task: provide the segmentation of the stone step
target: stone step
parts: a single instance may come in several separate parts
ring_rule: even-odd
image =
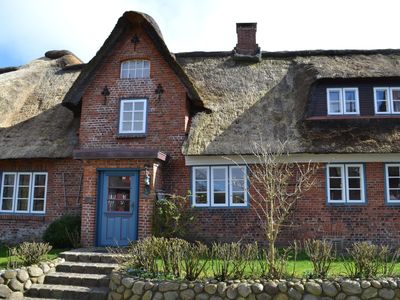
[[[46,275],[44,284],[71,285],[89,287],[108,287],[110,279],[108,275],[100,274],[85,274],[77,273],[60,272],[52,273]]]
[[[44,298],[28,297],[24,296],[23,300],[24,299],[29,300],[55,300],[58,298]],[[63,299],[66,300],[73,300],[71,299]]]
[[[27,296],[39,298],[44,299],[42,298],[65,299],[69,299],[92,300],[107,300],[108,288],[104,287],[91,287],[73,286],[63,285],[41,284],[33,284],[29,290],[26,293]]]
[[[77,250],[72,250],[63,252],[58,255],[63,258],[67,261],[76,262],[83,262],[104,263],[116,263],[118,259],[124,256],[123,254],[110,253],[106,252],[102,252],[99,250],[96,251],[88,249],[75,249]]]
[[[63,263],[56,266],[56,271],[59,272],[73,273],[90,274],[103,274],[107,275],[111,273],[118,265],[119,264],[103,263],[94,263],[76,262],[72,262],[68,261]]]

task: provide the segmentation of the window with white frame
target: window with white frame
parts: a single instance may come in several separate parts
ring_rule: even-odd
[[[327,88],[327,101],[328,115],[333,115],[354,114],[359,114],[359,99],[358,88]]]
[[[147,60],[128,60],[130,61],[125,61],[121,63],[121,78],[149,78],[150,76],[150,62]]]
[[[328,203],[365,203],[364,173],[364,169],[362,164],[331,164],[327,166],[327,198]]]
[[[0,212],[19,213],[44,213],[45,211],[47,188],[47,173],[37,172],[32,173],[28,172],[5,172],[2,174],[0,198]]]
[[[375,114],[400,114],[400,87],[375,87],[374,90]]]
[[[121,100],[120,109],[119,132],[121,134],[142,134],[146,133],[147,104],[147,99],[125,99]]]
[[[245,166],[199,166],[192,169],[193,206],[198,207],[243,207],[247,206],[247,175]]]
[[[387,203],[395,203],[400,204],[400,164],[386,164],[385,167],[386,185],[385,189],[386,193],[386,197]]]

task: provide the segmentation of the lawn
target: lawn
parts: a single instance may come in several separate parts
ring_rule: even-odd
[[[8,248],[1,245],[0,246],[0,269],[6,268],[7,266],[7,264],[10,259],[8,256]],[[47,259],[50,260],[58,257],[59,253],[60,253],[66,250],[67,249],[52,249],[48,255],[47,254]],[[14,261],[18,261],[16,257],[11,257],[11,260]]]

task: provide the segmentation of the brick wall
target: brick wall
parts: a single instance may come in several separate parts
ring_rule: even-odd
[[[55,219],[65,214],[80,214],[81,208],[81,202],[80,191],[82,170],[81,163],[72,159],[19,159],[15,160],[7,160],[0,161],[0,172],[48,172],[48,184],[46,206],[46,211],[45,216],[19,215],[4,213],[0,213],[0,241],[11,243],[16,243],[25,240],[29,240],[40,239],[46,227]]]

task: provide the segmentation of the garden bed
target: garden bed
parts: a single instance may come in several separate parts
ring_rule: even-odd
[[[178,299],[189,300],[193,299],[200,300],[214,300],[231,299],[268,300],[272,299],[281,300],[295,299],[296,300],[304,299],[308,300],[327,299],[346,300],[367,299],[400,299],[400,278],[388,278],[376,280],[364,280],[339,278],[330,280],[312,279],[270,280],[233,280],[221,282],[216,280],[201,280],[193,282],[187,281],[167,281],[151,279],[143,279],[130,276],[123,272],[117,271],[111,274],[110,287],[110,295],[109,299],[116,299],[171,300]]]

